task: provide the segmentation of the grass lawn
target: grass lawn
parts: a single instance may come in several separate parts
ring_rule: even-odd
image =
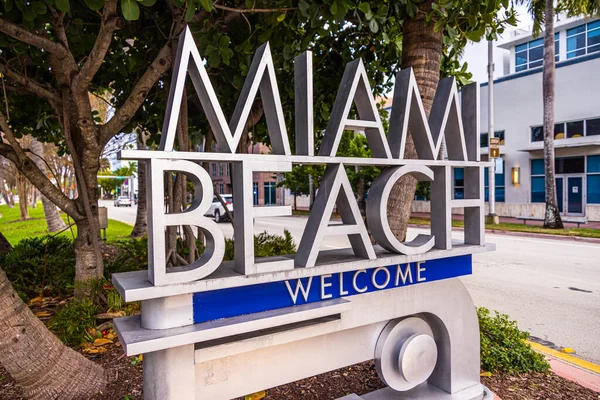
[[[588,228],[577,228],[555,229],[550,229],[537,226],[513,223],[501,223],[496,225],[486,224],[486,229],[498,231],[507,231],[546,234],[564,236],[574,236],[592,238],[600,238],[600,230]],[[410,220],[410,224],[423,225],[430,225],[430,220],[426,218],[416,218],[412,217]],[[452,227],[464,227],[464,221],[460,220],[452,220]]]
[[[41,236],[48,234],[43,209],[40,202],[36,208],[29,208],[30,219],[26,221],[20,221],[20,214],[18,204],[11,209],[6,205],[0,205],[0,231],[14,247],[22,239]],[[109,219],[107,234],[107,240],[110,241],[127,237],[131,232],[133,227],[119,221]],[[77,229],[74,224],[72,228],[60,233],[59,235],[65,235],[71,237],[76,237]],[[61,216],[67,225],[69,225],[69,221],[66,214],[61,213]],[[70,220],[71,224],[74,221]]]

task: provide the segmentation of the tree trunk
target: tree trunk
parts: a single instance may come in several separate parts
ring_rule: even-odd
[[[558,206],[555,178],[554,123],[555,62],[554,39],[554,4],[553,0],[546,0],[545,19],[544,46],[543,77],[543,101],[544,145],[545,183],[545,207],[544,227],[561,229],[564,227]]]
[[[13,204],[12,194],[11,194],[5,190],[2,190],[1,194],[9,209],[10,208],[14,208],[14,202]]]
[[[138,194],[137,205],[136,220],[132,232],[130,236],[134,238],[144,237],[147,233],[147,208],[146,185],[146,161],[140,160],[138,163]],[[144,149],[147,147],[138,139],[138,149]]]
[[[45,196],[41,195],[41,199],[46,220],[49,232],[57,232],[66,228],[66,225],[60,216],[56,205],[49,200]],[[41,157],[44,157],[44,152],[42,143],[32,137],[31,149],[34,154],[32,157],[33,160],[43,173],[47,175],[48,169],[46,164]]]
[[[0,362],[23,389],[25,396],[30,399],[76,399],[89,398],[99,393],[105,387],[106,377],[103,368],[61,343],[30,310],[13,289],[4,271],[0,268]]]
[[[19,206],[21,219],[22,221],[30,219],[28,209],[27,183],[27,179],[19,172],[17,175],[17,189],[19,200]]]
[[[402,56],[402,68],[412,67],[418,84],[424,108],[427,116],[429,116],[440,76],[440,69],[443,35],[441,31],[435,33],[433,20],[428,23],[425,20],[426,15],[431,9],[432,0],[427,0],[418,5],[419,11],[415,18],[405,20],[403,27]],[[390,194],[387,211],[390,227],[395,236],[401,241],[405,240],[414,197],[416,188],[417,180],[411,176],[405,175],[395,184]],[[409,133],[406,143],[405,158],[410,159],[416,159],[417,155],[412,137]]]

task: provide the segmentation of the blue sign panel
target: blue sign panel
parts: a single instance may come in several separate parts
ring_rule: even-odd
[[[472,255],[461,256],[424,261],[416,263],[393,265],[296,279],[195,293],[193,297],[194,323],[198,323],[292,306],[389,289],[472,274]]]

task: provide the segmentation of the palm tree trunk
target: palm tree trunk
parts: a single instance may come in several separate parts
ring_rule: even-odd
[[[50,232],[57,232],[66,228],[66,225],[60,216],[56,206],[48,199],[45,196],[41,195],[41,199],[49,233]],[[48,169],[45,162],[40,158],[44,156],[43,146],[42,143],[32,137],[31,149],[34,154],[32,158],[33,160],[43,173],[46,174]]]
[[[0,268],[0,362],[13,378],[23,389],[25,396],[30,399],[74,399],[89,398],[99,393],[106,385],[106,377],[103,368],[61,343],[30,310],[13,289],[4,271]]]
[[[57,209],[56,205],[46,198],[45,196],[41,195],[41,199],[46,220],[49,233],[50,232],[56,232],[61,231],[67,227],[64,221],[61,217]]]
[[[429,116],[440,76],[440,70],[443,32],[434,30],[434,21],[426,22],[425,18],[427,13],[431,11],[432,0],[427,0],[418,5],[419,11],[414,19],[407,19],[403,24],[402,59],[402,68],[412,67],[418,84],[425,112]],[[417,180],[411,176],[405,175],[394,185],[389,198],[387,211],[390,227],[395,236],[401,241],[405,241],[413,201],[416,188]],[[412,137],[409,133],[406,143],[405,158],[410,159],[416,159],[417,155]]]
[[[130,236],[134,238],[144,237],[147,233],[147,208],[146,185],[146,161],[140,160],[138,163],[138,194],[137,205],[136,220],[132,232]],[[138,149],[145,149],[145,147],[138,138]]]
[[[545,19],[544,46],[543,77],[543,108],[544,142],[545,186],[545,201],[546,207],[544,221],[544,227],[562,229],[563,225],[558,206],[555,179],[554,124],[555,65],[554,36],[554,0],[546,0]]]

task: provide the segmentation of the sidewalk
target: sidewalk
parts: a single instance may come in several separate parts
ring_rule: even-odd
[[[519,224],[524,225],[523,220],[518,219],[510,217],[499,217],[501,223]],[[590,221],[586,224],[582,224],[580,228],[596,229],[600,229],[600,221]],[[410,217],[419,218],[423,218],[430,219],[430,213],[412,213]],[[536,226],[543,226],[543,221],[527,221],[527,225]],[[453,214],[452,217],[453,220],[464,220],[464,215],[460,214]],[[564,223],[565,228],[577,228],[577,223],[568,223]]]

